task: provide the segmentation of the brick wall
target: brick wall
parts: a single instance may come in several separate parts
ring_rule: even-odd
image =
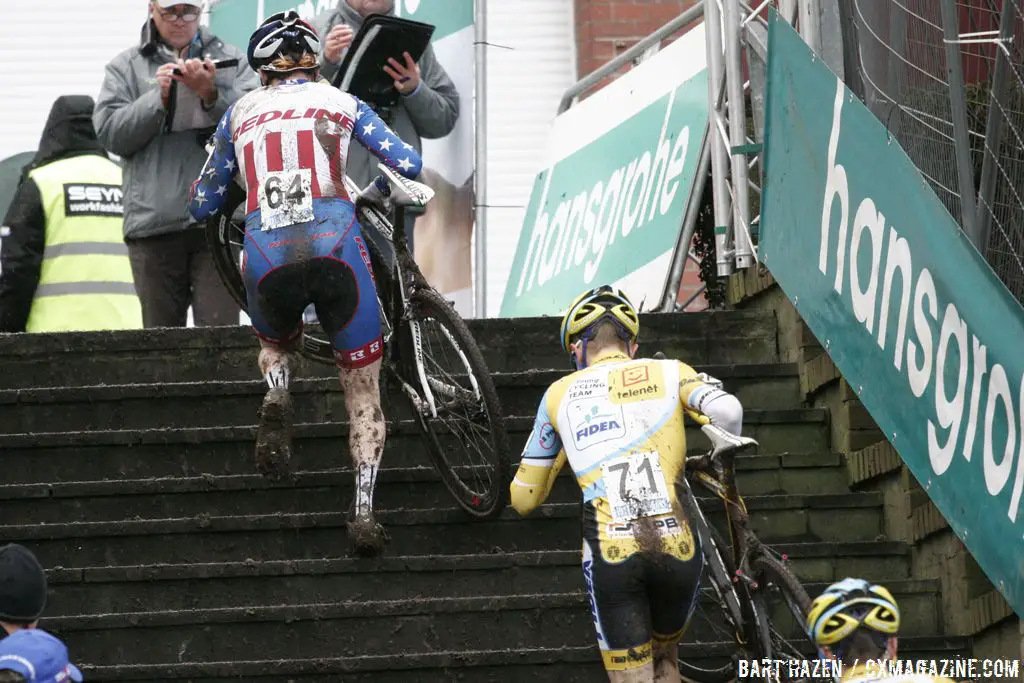
[[[623,52],[694,4],[694,0],[575,0],[577,56],[578,60],[578,77],[582,78]],[[686,301],[702,285],[696,264],[687,262],[677,302]],[[706,307],[707,301],[702,295],[688,307],[689,311],[700,310]],[[661,43],[663,48],[682,33],[678,33]],[[589,92],[597,90],[612,79],[606,79]],[[629,69],[627,64],[616,75],[623,73]]]
[[[578,75],[582,77],[631,47],[637,42],[694,4],[694,0],[576,0],[575,5],[578,66]]]

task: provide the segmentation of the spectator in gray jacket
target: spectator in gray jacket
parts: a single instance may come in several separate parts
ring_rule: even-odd
[[[123,51],[108,64],[93,121],[101,144],[124,160],[124,230],[145,327],[184,327],[191,304],[196,325],[238,325],[239,310],[219,278],[201,229],[191,223],[187,210],[189,187],[207,160],[206,141],[229,106],[259,84],[242,53],[199,26],[200,3],[182,3],[176,0],[149,0],[150,18],[143,27],[140,44]],[[180,94],[196,93],[207,116],[199,128],[170,131],[167,121],[172,81]],[[214,60],[238,59],[238,66],[215,69]]]
[[[452,81],[435,57],[432,47],[428,46],[419,63],[414,63],[407,55],[404,63],[394,60],[381,66],[394,81],[395,88],[401,95],[398,105],[387,112],[378,112],[402,140],[414,146],[418,152],[422,152],[421,138],[443,138],[454,129],[460,113],[459,95]],[[339,0],[336,8],[320,14],[313,22],[324,44],[321,60],[321,76],[329,81],[333,80],[348,49],[365,18],[371,14],[393,14],[395,0]],[[377,175],[377,159],[361,146],[352,144],[349,152],[347,174],[359,187],[363,187]],[[413,225],[415,218],[411,216],[406,224],[410,250],[413,245]]]

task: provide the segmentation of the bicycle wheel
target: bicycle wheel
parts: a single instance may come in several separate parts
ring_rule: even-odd
[[[759,643],[751,641],[753,612],[745,584],[733,581],[736,571],[731,555],[731,547],[723,538],[719,530],[708,522],[689,486],[678,486],[679,501],[692,529],[699,535],[705,562],[698,601],[681,645],[696,646],[703,652],[709,653],[720,649],[722,642],[731,644],[733,652],[720,658],[709,658],[707,662],[696,663],[680,657],[678,663],[679,673],[696,683],[725,683],[735,680],[737,673],[735,656],[758,658]]]
[[[241,256],[244,245],[245,231],[244,226],[232,220],[232,215],[245,196],[244,191],[239,195],[240,190],[233,189],[228,192],[225,209],[217,219],[206,222],[205,231],[206,237],[216,269],[230,295],[247,314],[247,298],[241,271]]]
[[[432,416],[428,407],[414,409],[426,439],[429,455],[444,484],[460,506],[473,517],[484,519],[496,517],[502,512],[508,496],[509,446],[497,392],[481,352],[463,320],[435,290],[420,287],[410,296],[410,325],[401,325],[405,342],[401,346],[408,349],[421,348],[425,383],[433,396],[437,417]],[[417,322],[420,334],[419,344],[412,337],[411,321]],[[414,378],[417,371],[410,354],[406,359],[406,366]],[[416,387],[421,399],[426,399],[421,388]]]
[[[805,629],[806,616],[810,608],[811,601],[806,591],[797,578],[782,561],[763,551],[752,560],[751,567],[758,585],[753,592],[753,598],[757,607],[758,630],[766,636],[768,649],[760,656],[777,660],[802,661],[816,658],[816,648],[807,636]],[[780,680],[803,680],[798,674],[799,667],[794,666],[792,677]]]

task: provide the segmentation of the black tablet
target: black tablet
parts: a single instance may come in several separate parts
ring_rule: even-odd
[[[417,63],[427,49],[435,29],[433,25],[392,16],[374,14],[367,17],[346,53],[332,84],[374,106],[393,106],[398,100],[399,94],[394,87],[394,81],[383,69],[390,57],[404,64],[403,52],[408,52]]]

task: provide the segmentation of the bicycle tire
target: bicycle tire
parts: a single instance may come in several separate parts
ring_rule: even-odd
[[[690,487],[677,487],[679,500],[691,529],[700,536],[701,545],[707,568],[725,574],[717,578],[727,580],[730,589],[735,597],[736,605],[726,604],[719,595],[719,605],[734,625],[746,633],[748,638],[751,631],[750,617],[753,612],[751,599],[743,583],[732,581],[736,574],[736,569],[731,556],[731,546],[723,539],[720,531],[710,523],[700,509],[695,496]],[[725,666],[704,668],[682,659],[678,659],[677,664],[681,674],[696,683],[728,683],[735,680],[737,673],[735,659]],[[716,551],[715,556],[720,564],[717,568],[712,565],[712,559],[708,556],[710,545],[709,541],[713,542]],[[733,633],[737,656],[741,656],[748,651]],[[757,659],[759,652],[752,652],[750,656]],[[703,523],[697,522],[698,519],[704,519]]]
[[[771,659],[782,659],[781,653],[775,648],[775,643],[771,637],[773,630],[770,621],[770,615],[764,600],[764,590],[769,585],[773,585],[782,592],[787,607],[799,630],[806,637],[804,630],[806,616],[810,609],[811,599],[797,577],[778,559],[761,551],[751,562],[751,568],[758,583],[758,589],[754,591],[754,598],[758,603],[757,615],[762,623],[758,624],[759,631],[766,635],[767,651],[760,656]],[[807,642],[813,653],[813,644],[808,637]]]
[[[491,446],[489,456],[490,483],[486,491],[473,491],[450,462],[434,428],[434,418],[429,418],[413,407],[424,434],[430,459],[446,487],[460,507],[471,516],[478,519],[492,519],[500,515],[508,501],[510,452],[509,443],[497,391],[480,350],[464,321],[441,295],[431,288],[418,288],[410,295],[410,315],[418,320],[430,317],[439,322],[454,339],[463,353],[479,389],[489,428]],[[408,325],[403,325],[407,342],[410,335]]]
[[[231,218],[231,213],[225,212],[216,218],[206,222],[205,229],[206,240],[210,248],[215,267],[225,287],[235,302],[248,314],[246,292],[240,268],[231,247],[230,230],[238,231],[240,236],[244,236],[244,229],[239,227]]]

